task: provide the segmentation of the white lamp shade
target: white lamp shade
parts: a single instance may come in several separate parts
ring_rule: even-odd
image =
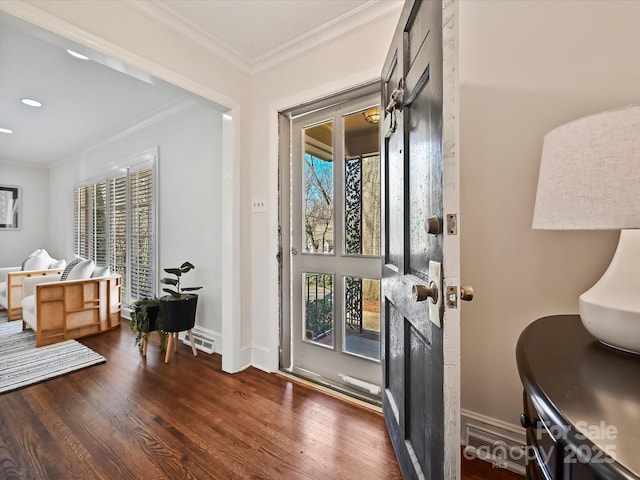
[[[640,228],[640,106],[634,105],[589,116],[570,122],[551,131],[545,136],[544,141],[533,221],[533,229],[611,229]]]

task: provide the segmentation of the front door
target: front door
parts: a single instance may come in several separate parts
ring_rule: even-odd
[[[282,341],[291,350],[283,349],[282,367],[290,372],[380,404],[382,376],[380,360],[380,300],[381,266],[380,248],[381,238],[380,208],[379,93],[354,94],[352,98],[335,100],[322,108],[311,107],[309,111],[292,116],[290,123],[290,219],[291,223],[289,243],[290,285],[289,336]]]
[[[444,255],[443,250],[448,236],[455,235],[455,210],[446,223],[443,202],[443,14],[441,1],[407,0],[382,72],[384,119],[382,124],[383,208],[384,225],[382,306],[383,328],[383,408],[386,421],[404,478],[450,479],[459,476],[458,389],[456,352],[460,350],[454,322],[444,323],[445,309],[454,310],[457,304],[455,287],[443,292],[443,279],[450,277],[451,268],[443,275],[443,266],[450,261],[458,267],[457,252]],[[447,192],[457,192],[457,175],[447,177]],[[445,372],[445,352],[449,347],[454,353],[452,367]],[[447,327],[453,336],[444,341]]]

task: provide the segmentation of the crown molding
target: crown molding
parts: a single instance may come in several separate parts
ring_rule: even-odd
[[[251,61],[219,39],[175,11],[166,5],[156,0],[124,0],[125,3],[139,11],[160,25],[182,36],[187,39],[204,47],[213,54],[222,60],[227,62],[245,73],[249,73],[251,69]]]
[[[402,3],[393,2],[382,0],[371,0],[371,1],[314,30],[283,45],[254,60],[250,73],[254,75],[301,56],[323,45],[340,39],[392,15],[398,15],[402,8]]]
[[[244,72],[250,75],[254,75],[300,56],[329,42],[335,41],[371,24],[375,23],[389,16],[398,14],[402,7],[402,3],[382,0],[372,0],[324,25],[301,36],[255,59],[248,58],[221,40],[178,13],[166,5],[157,0],[124,0],[126,4],[136,9],[160,25],[202,46],[214,55]]]

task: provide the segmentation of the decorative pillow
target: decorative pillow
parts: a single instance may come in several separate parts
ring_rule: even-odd
[[[52,261],[53,260],[45,249],[41,249],[36,251],[24,261],[22,267],[23,271],[42,270],[47,269]]]
[[[108,276],[110,275],[110,270],[108,266],[101,266],[95,265],[93,271],[90,278],[94,278]]]
[[[93,260],[88,260],[80,259],[80,261],[73,266],[65,278],[61,278],[61,280],[82,280],[91,278],[91,275],[94,269],[95,264]],[[67,271],[65,268],[65,272]]]
[[[22,262],[22,266],[21,270],[24,271],[25,271],[25,265],[29,260],[37,255],[41,250],[42,249],[38,249],[33,252]]]
[[[67,263],[65,259],[60,259],[62,260],[55,260],[50,264],[48,268],[51,269],[62,269],[66,267]]]
[[[85,259],[83,259],[79,257],[67,264],[67,265],[61,276],[61,281],[67,280],[67,278],[69,275],[72,269],[79,263]]]

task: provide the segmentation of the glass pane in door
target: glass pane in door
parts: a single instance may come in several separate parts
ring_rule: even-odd
[[[334,206],[333,135],[333,121],[328,121],[304,129],[303,185],[304,207],[304,213],[303,252],[318,254],[334,254]]]
[[[343,351],[349,353],[374,360],[380,361],[380,280],[347,276],[344,280],[344,310],[345,319],[343,336],[344,340]]]
[[[334,276],[329,274],[311,273],[304,272],[303,275],[303,300],[304,308],[303,317],[304,321],[303,330],[303,341],[310,342],[326,347],[333,348],[334,344],[334,305],[333,292]]]
[[[364,110],[349,114],[344,116],[344,148],[345,154],[344,177],[344,203],[345,253],[352,255],[365,255],[376,256],[380,255],[380,171],[379,138],[379,107]]]

